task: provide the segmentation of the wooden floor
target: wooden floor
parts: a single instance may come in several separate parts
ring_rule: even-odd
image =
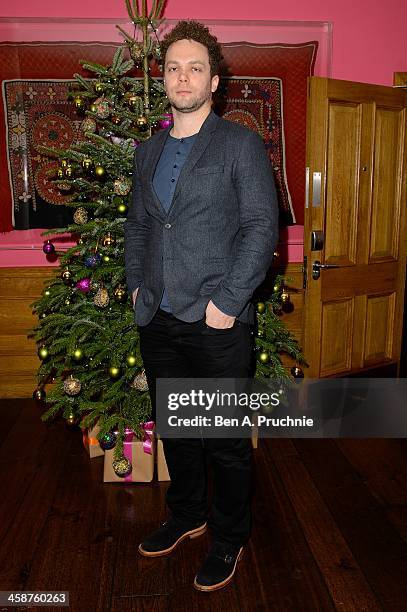
[[[67,429],[62,422],[46,425],[41,422],[39,408],[30,400],[0,400],[0,472],[1,494],[0,536],[0,589],[69,590],[72,611],[201,611],[358,611],[390,610],[397,612],[407,609],[407,440],[261,440],[255,454],[257,484],[253,506],[254,518],[252,537],[232,584],[217,593],[207,594],[193,590],[192,581],[209,545],[208,536],[185,542],[170,557],[152,560],[140,557],[137,552],[138,541],[165,519],[165,493],[168,483],[127,485],[102,483],[103,458],[90,460],[82,447],[80,431]]]

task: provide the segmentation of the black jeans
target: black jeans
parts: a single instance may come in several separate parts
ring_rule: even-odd
[[[215,438],[183,439],[163,438],[164,450],[171,482],[167,492],[166,501],[172,516],[185,526],[190,526],[207,521],[214,540],[240,546],[249,539],[251,520],[250,502],[252,486],[252,447],[250,439],[219,439]],[[152,417],[155,421],[155,379],[160,378],[187,378],[191,377],[210,378],[246,378],[250,376],[253,341],[249,325],[236,321],[232,329],[216,330],[207,326],[204,319],[191,323],[183,322],[160,308],[147,326],[139,326],[140,346],[153,407]],[[213,472],[213,497],[210,512],[207,517],[207,486],[206,459],[207,455]]]

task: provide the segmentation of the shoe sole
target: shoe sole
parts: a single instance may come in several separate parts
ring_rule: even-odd
[[[234,564],[233,570],[229,576],[221,582],[214,585],[202,585],[197,582],[196,577],[193,584],[194,588],[200,591],[207,592],[215,591],[224,587],[231,581],[234,575],[238,561],[242,560],[243,554],[243,547],[241,547]]]
[[[205,524],[193,530],[186,532],[169,548],[158,551],[147,551],[143,549],[142,544],[140,544],[138,548],[138,552],[142,555],[148,557],[154,557],[163,556],[171,553],[176,547],[180,543],[187,538],[193,539],[202,535],[206,532],[206,522]]]

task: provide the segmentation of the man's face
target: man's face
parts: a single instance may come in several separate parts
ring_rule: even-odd
[[[171,106],[179,112],[188,113],[196,111],[206,103],[211,101],[212,95],[219,83],[219,79],[217,75],[211,78],[210,73],[209,57],[207,48],[202,44],[192,40],[183,39],[171,44],[167,50],[164,71],[166,93]]]

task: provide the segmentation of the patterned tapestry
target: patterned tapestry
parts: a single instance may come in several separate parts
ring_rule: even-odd
[[[52,169],[58,169],[58,161],[51,160],[40,152],[39,147],[44,146],[65,149],[84,137],[80,127],[81,122],[72,103],[68,102],[67,95],[70,81],[63,80],[57,81],[14,80],[3,82],[7,129],[7,150],[12,202],[13,226],[17,229],[46,228],[62,226],[72,221],[72,212],[62,204],[74,197],[56,188],[52,181]],[[239,123],[257,132],[263,138],[273,168],[281,210],[291,215],[292,209],[289,191],[286,179],[284,145],[284,128],[282,110],[282,80],[271,78],[248,79],[222,78],[216,111],[226,119]]]
[[[71,103],[66,100],[66,91],[75,71],[88,78],[78,62],[82,58],[108,65],[117,46],[111,43],[80,42],[46,43],[42,42],[24,43],[1,42],[0,76],[3,110],[0,116],[0,232],[26,228],[62,226],[69,222],[71,213],[63,204],[70,196],[56,190],[45,176],[53,163],[43,157],[36,148],[40,142],[62,147],[82,137],[79,129],[80,121]],[[229,120],[238,121],[256,130],[262,135],[273,167],[279,194],[281,225],[303,223],[304,203],[307,77],[312,74],[318,43],[312,41],[299,44],[259,44],[243,42],[225,43],[222,48],[226,78],[221,79],[225,96],[215,110]],[[153,66],[152,76],[159,77],[159,71]]]

